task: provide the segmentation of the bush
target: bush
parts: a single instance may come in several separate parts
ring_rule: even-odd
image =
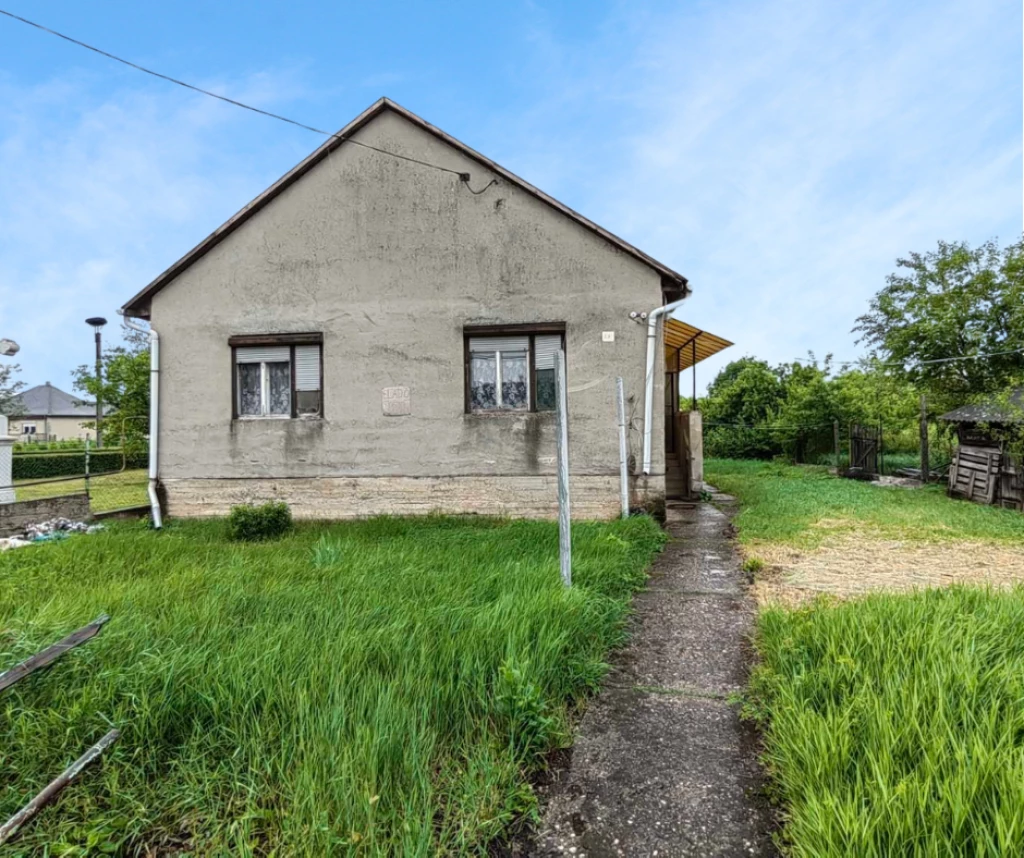
[[[288,532],[294,526],[289,506],[284,501],[271,501],[259,506],[248,504],[232,507],[228,520],[228,532],[231,539],[241,541],[258,541],[277,538]]]
[[[82,476],[85,471],[85,457],[84,450],[80,452],[60,453],[20,453],[12,456],[12,479],[17,480],[35,480],[59,477]],[[126,469],[146,468],[148,464],[148,454],[144,452],[127,454],[119,449],[94,452],[90,453],[90,473],[98,474]]]

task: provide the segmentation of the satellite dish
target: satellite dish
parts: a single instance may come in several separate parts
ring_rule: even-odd
[[[20,346],[14,341],[7,339],[0,339],[0,355],[10,357],[15,355],[20,351]]]

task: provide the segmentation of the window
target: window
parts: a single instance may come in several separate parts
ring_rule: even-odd
[[[564,346],[564,323],[532,329],[528,326],[511,326],[503,328],[466,328],[466,410],[472,412],[515,411],[553,411],[556,405],[555,387],[556,355]]]
[[[233,352],[234,390],[234,416],[242,419],[265,418],[309,418],[322,416],[322,345],[320,333],[289,335],[240,336],[229,339]]]
[[[35,435],[37,431],[36,424],[32,423],[23,423],[21,429],[21,433],[24,435]]]

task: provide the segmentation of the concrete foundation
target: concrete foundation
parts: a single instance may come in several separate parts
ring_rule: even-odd
[[[419,515],[431,513],[465,513],[532,518],[555,518],[557,514],[557,481],[555,476],[444,476],[436,477],[380,477],[265,479],[170,479],[162,482],[169,516],[223,516],[236,504],[286,500],[296,518],[315,519],[363,518],[375,515]],[[572,476],[570,483],[573,517],[579,519],[614,518],[620,511],[618,476]],[[633,484],[634,507],[647,506],[651,498],[664,497],[664,478],[653,478]]]

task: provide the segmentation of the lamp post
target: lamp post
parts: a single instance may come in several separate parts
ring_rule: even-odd
[[[91,317],[85,320],[95,331],[95,364],[97,383],[96,404],[96,447],[100,448],[102,444],[102,371],[101,358],[102,344],[101,331],[108,321],[102,317]]]

